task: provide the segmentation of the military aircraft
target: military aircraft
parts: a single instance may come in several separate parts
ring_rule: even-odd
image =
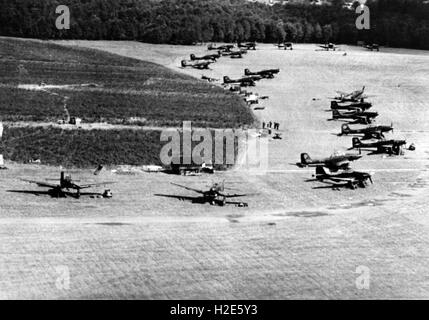
[[[274,75],[279,73],[280,71],[280,69],[268,69],[255,72],[251,72],[247,67],[244,71],[244,74],[247,76],[260,76],[263,78],[274,78]]]
[[[252,93],[250,94],[246,94],[244,98],[245,101],[248,105],[259,104],[259,99],[264,100],[270,98],[267,96],[259,96],[258,94],[254,94]]]
[[[335,45],[336,44],[331,43],[327,43],[323,45],[319,45],[320,48],[326,51],[332,50],[335,51],[340,48]]]
[[[201,195],[200,197],[193,197],[165,195],[157,195],[160,196],[175,198],[182,200],[190,200],[197,203],[209,203],[212,205],[216,205],[223,206],[226,204],[235,204],[226,200],[229,198],[235,198],[247,196],[250,194],[228,194],[224,193],[225,191],[224,181],[221,183],[216,183],[211,186],[210,189],[206,191],[192,188],[185,186],[173,183],[171,184],[178,187],[195,192]]]
[[[277,49],[292,50],[293,50],[293,44],[290,42],[279,42],[276,46],[279,48]]]
[[[205,69],[209,69],[210,64],[214,63],[213,61],[209,61],[193,62],[190,63],[185,60],[182,60],[181,65],[183,68],[190,67],[201,70]]]
[[[336,101],[331,101],[331,110],[335,110],[333,109],[340,110],[355,110],[357,109],[364,110],[364,111],[369,109],[372,107],[372,103],[368,102],[357,102],[345,105],[338,104],[338,102]]]
[[[338,100],[341,102],[362,102],[367,98],[371,96],[365,95],[364,94],[365,90],[365,86],[363,86],[362,90],[357,90],[350,93],[340,92],[342,91],[337,91],[337,94],[339,94],[339,96],[333,98],[334,100]]]
[[[375,148],[377,149],[376,153],[386,153],[392,155],[392,154],[396,155],[400,155],[402,146],[406,144],[406,140],[380,140],[375,142],[363,143],[362,143],[360,139],[356,137],[355,136],[352,140],[352,148],[350,148],[350,150],[355,149],[359,149],[360,154],[362,149],[370,149]]]
[[[81,190],[90,188],[105,185],[112,184],[115,182],[105,182],[99,183],[85,184],[79,185],[75,183],[79,181],[73,181],[70,175],[65,175],[65,172],[61,172],[60,177],[59,183],[53,184],[55,183],[50,183],[46,181],[37,181],[31,180],[21,179],[22,181],[38,185],[40,187],[50,188],[51,189],[47,192],[51,195],[55,196],[59,198],[63,198],[71,194],[67,191],[72,190],[76,190],[75,197],[80,199],[81,194]]]
[[[216,45],[210,44],[207,49],[209,50],[224,51],[232,51],[230,50],[234,48],[234,45],[227,44],[219,46],[219,47],[214,46]]]
[[[358,129],[351,129],[348,124],[343,124],[341,127],[341,132],[338,136],[347,135],[358,135],[362,134],[365,136],[361,139],[366,140],[375,138],[376,139],[380,139],[384,138],[384,133],[387,132],[393,131],[393,123],[389,126],[382,125],[376,126],[369,126],[364,128]]]
[[[335,172],[341,169],[345,170],[349,169],[351,162],[358,160],[363,157],[361,155],[349,154],[334,154],[329,157],[320,159],[313,159],[306,153],[301,153],[301,162],[296,164],[297,166],[302,168],[309,167],[313,167],[324,166]]]
[[[242,48],[248,50],[256,50],[256,42],[252,42],[242,43],[238,42],[237,45],[238,48]]]
[[[246,50],[242,49],[238,50],[240,51],[225,51],[220,54],[223,56],[229,56],[229,57],[234,59],[235,58],[242,58],[244,53],[245,55],[247,52]]]
[[[221,57],[221,54],[219,53],[217,54],[213,54],[201,56],[199,57],[194,54],[191,54],[190,57],[191,61],[207,60],[217,62],[215,61]]]
[[[376,50],[376,51],[380,51],[379,46],[378,44],[368,44],[370,45],[365,45],[364,47],[369,50],[373,51]]]
[[[368,179],[373,184],[372,176],[370,173],[354,171],[346,171],[334,174],[327,172],[323,166],[316,166],[316,173],[314,177],[319,181],[324,182],[326,179],[328,183],[334,183],[333,187],[344,186],[354,190],[358,187],[366,188]],[[307,181],[312,181],[311,179]]]
[[[224,85],[227,84],[238,84],[241,86],[255,86],[255,79],[251,77],[244,77],[236,79],[231,79],[227,76],[224,76]]]
[[[371,124],[374,119],[374,118],[378,117],[378,113],[376,112],[363,111],[360,109],[353,110],[345,112],[341,112],[338,110],[334,109],[333,111],[332,109],[332,120],[336,120],[340,119],[347,120],[354,120],[355,123],[367,124]]]
[[[209,82],[215,82],[219,81],[219,79],[208,77],[204,75],[202,75],[201,78],[203,80],[205,80]]]

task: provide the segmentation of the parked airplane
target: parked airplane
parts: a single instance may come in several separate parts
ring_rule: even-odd
[[[209,50],[224,51],[229,51],[234,48],[234,45],[228,44],[222,45],[218,47],[214,46],[216,45],[210,44],[207,49]]]
[[[368,102],[358,102],[345,105],[338,104],[338,102],[336,101],[331,101],[331,110],[335,110],[333,109],[340,110],[355,110],[359,109],[364,111],[369,109],[372,107],[372,103]]]
[[[369,50],[374,51],[374,50],[379,51],[380,51],[379,45],[377,44],[368,44],[370,45],[365,45],[364,47]]]
[[[373,182],[371,174],[365,172],[351,171],[347,171],[339,173],[333,174],[326,171],[324,167],[318,166],[316,168],[316,172],[315,179],[324,183],[326,179],[328,183],[333,183],[334,187],[344,186],[352,189],[356,189],[358,187],[365,188],[367,185],[367,181]]]
[[[354,122],[364,124],[370,124],[377,116],[378,118],[378,113],[376,112],[363,111],[359,109],[349,111],[345,112],[341,112],[338,110],[334,109],[333,111],[332,109],[332,120],[344,119],[345,120],[354,120]]]
[[[279,48],[277,49],[292,50],[293,50],[293,46],[292,42],[279,42],[276,46]]]
[[[360,154],[362,149],[370,149],[374,148],[377,149],[376,153],[385,153],[389,154],[400,155],[402,146],[406,144],[406,140],[381,140],[374,142],[366,143],[362,143],[360,139],[356,137],[355,136],[352,140],[352,148],[349,149],[359,149]]]
[[[224,76],[224,85],[227,84],[240,84],[240,86],[255,86],[255,82],[256,80],[250,77],[246,77],[235,79],[231,79],[227,76]]]
[[[340,95],[338,96],[333,98],[334,100],[338,100],[341,102],[362,102],[367,98],[371,96],[365,95],[364,94],[365,90],[365,86],[363,86],[362,90],[357,90],[350,93],[342,92],[343,91],[338,91],[336,92]]]
[[[242,43],[238,42],[237,45],[238,48],[242,48],[248,50],[256,50],[256,42],[252,42]]]
[[[330,43],[326,43],[328,44],[320,45],[319,46],[320,48],[326,51],[332,50],[335,51],[340,48],[335,45],[336,44]]]
[[[209,203],[212,205],[216,205],[223,206],[227,204],[238,204],[236,203],[227,201],[228,198],[236,198],[241,197],[248,196],[248,194],[226,194],[225,189],[224,182],[220,183],[216,183],[211,186],[209,190],[206,191],[192,188],[185,186],[173,183],[172,184],[181,188],[195,192],[200,194],[202,196],[196,197],[183,196],[169,195],[156,195],[159,196],[174,198],[181,200],[189,200],[195,203]]]
[[[244,53],[245,54],[248,52],[245,50],[241,49],[238,51],[225,51],[220,54],[223,56],[229,56],[231,58],[242,58]]]
[[[306,167],[311,167],[324,166],[328,168],[332,171],[337,171],[341,169],[345,170],[349,169],[351,162],[358,160],[363,157],[361,155],[349,154],[334,154],[329,157],[320,159],[313,159],[306,153],[301,153],[301,162],[296,165],[303,168]]]
[[[347,124],[343,124],[341,128],[341,133],[338,135],[351,135],[362,134],[364,135],[363,140],[373,139],[373,138],[377,139],[381,139],[384,138],[384,133],[392,131],[393,133],[393,124],[390,126],[381,125],[377,126],[369,126],[364,128],[358,129],[351,129],[349,125]]]
[[[256,76],[254,75],[260,76],[264,78],[274,78],[274,75],[279,73],[280,71],[280,69],[268,69],[255,72],[251,72],[247,67],[244,71],[244,74],[247,76]]]
[[[65,196],[70,193],[67,192],[71,189],[76,191],[75,197],[78,198],[81,196],[81,190],[103,185],[113,184],[115,182],[107,182],[87,184],[78,185],[72,179],[70,175],[65,175],[65,173],[61,171],[59,183],[55,184],[53,183],[49,183],[45,181],[38,181],[22,179],[20,180],[30,183],[38,185],[39,187],[43,187],[50,188],[49,194],[54,195],[57,197],[67,197]],[[108,195],[107,195],[106,197],[112,197]]]
[[[221,57],[221,54],[219,53],[217,54],[213,54],[201,56],[199,57],[194,54],[191,54],[190,57],[191,61],[206,60],[215,61]]]
[[[201,78],[203,80],[205,80],[209,82],[215,82],[219,81],[219,79],[208,77],[204,75],[202,75]]]
[[[181,65],[183,68],[190,67],[201,70],[205,69],[209,69],[210,64],[214,63],[213,61],[209,61],[193,62],[190,63],[185,60],[182,60]]]

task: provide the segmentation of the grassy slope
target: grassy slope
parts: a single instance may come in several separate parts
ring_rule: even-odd
[[[137,165],[154,163],[159,164],[160,142],[160,131],[132,130],[65,130],[49,127],[26,127],[6,129],[1,148],[8,159],[18,162],[27,162],[33,159],[41,159],[43,164],[60,165],[67,167],[93,167],[99,164],[111,165],[116,164],[124,164]]]
[[[218,88],[155,64],[90,49],[73,48],[39,42],[0,38],[0,120],[19,121],[56,121],[63,118],[63,96],[69,96],[67,107],[71,115],[81,117],[86,122],[106,121],[112,123],[129,124],[128,119],[134,116],[144,120],[139,124],[158,126],[181,126],[183,121],[192,121],[193,126],[212,127],[236,127],[248,125],[253,122],[253,116],[238,97]],[[76,130],[72,131],[49,127],[6,128],[0,148],[0,152],[8,159],[19,162],[27,162],[31,159],[40,158],[46,164],[81,167],[93,166],[100,163],[108,165],[123,164],[137,165],[155,163],[160,164],[159,155],[162,146],[159,137],[159,131],[112,130]],[[95,83],[103,86],[96,88],[84,88],[77,90],[50,90],[60,95],[52,95],[45,92],[18,89],[18,84],[38,84],[42,82],[50,85]],[[17,72],[21,64],[27,72]]]
[[[71,114],[89,122],[104,120],[113,123],[128,123],[129,118],[136,117],[145,119],[142,124],[161,126],[180,126],[183,120],[192,121],[194,125],[205,127],[236,127],[251,124],[253,120],[252,115],[239,98],[226,92],[222,89],[172,71],[156,64],[123,57],[95,50],[65,47],[53,44],[0,38],[0,116],[2,120],[54,121],[63,118],[63,96],[71,97],[67,106]],[[50,85],[81,84],[94,83],[103,87],[97,89],[85,88],[78,90],[52,90],[61,96],[52,96],[44,92],[18,89],[17,84],[39,84],[43,82]],[[21,64],[27,72],[17,72]]]

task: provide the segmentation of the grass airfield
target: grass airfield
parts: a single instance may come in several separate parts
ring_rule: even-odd
[[[273,80],[263,80],[250,90],[271,98],[261,103],[267,109],[254,112],[260,120],[280,122],[284,140],[269,140],[269,164],[265,171],[249,172],[242,167],[212,176],[186,177],[162,174],[119,175],[106,171],[98,177],[92,176],[90,170],[71,170],[73,177],[84,182],[115,181],[113,199],[55,199],[10,191],[40,190],[23,182],[19,178],[41,179],[58,177],[60,168],[30,165],[7,164],[10,170],[0,172],[2,196],[0,222],[1,259],[0,266],[0,298],[14,298],[181,299],[280,299],[429,298],[429,282],[427,274],[429,218],[427,214],[429,179],[429,92],[428,87],[429,53],[411,50],[382,48],[381,52],[370,52],[359,48],[343,46],[341,52],[317,52],[314,45],[296,45],[294,51],[282,51],[271,45],[262,45],[241,59],[221,58],[211,71],[183,70],[178,68],[180,61],[191,53],[205,53],[204,47],[157,46],[128,42],[94,42],[80,41],[61,44],[85,46],[159,63],[197,77],[204,75],[221,79],[223,75],[239,77],[245,69],[281,68],[281,73]],[[312,157],[327,156],[337,150],[344,151],[351,146],[351,137],[337,137],[342,122],[328,121],[329,96],[335,95],[335,90],[351,91],[366,85],[374,107],[380,114],[377,124],[394,124],[394,134],[388,136],[416,143],[417,150],[400,157],[367,156],[352,165],[356,169],[374,172],[374,184],[367,189],[349,190],[313,189],[322,186],[317,182],[306,182],[314,171],[295,167],[301,152],[308,152]],[[154,195],[159,194],[191,196],[195,194],[169,185],[173,182],[204,189],[208,184],[224,179],[234,191],[257,194],[243,199],[249,203],[249,208],[223,207],[195,204]],[[70,274],[70,288],[57,288],[58,266],[68,266]],[[358,266],[370,268],[369,289],[357,289]]]

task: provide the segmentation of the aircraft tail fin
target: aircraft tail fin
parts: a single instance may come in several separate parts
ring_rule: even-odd
[[[352,140],[353,149],[354,148],[359,148],[361,146],[361,142],[359,138],[355,137]]]
[[[230,83],[231,82],[229,77],[228,76],[224,76],[223,81],[224,79],[224,83]]]
[[[344,134],[348,134],[350,132],[350,128],[348,124],[343,124],[341,128],[341,133]]]
[[[331,101],[331,108],[332,110],[337,109],[338,109],[338,105],[337,101]]]
[[[100,164],[96,169],[93,174],[95,175],[99,175],[100,173],[103,169],[104,168],[103,165]]]
[[[191,54],[190,57],[191,60],[195,60],[195,54]]]
[[[322,175],[326,175],[328,173],[325,170],[325,168],[321,166],[317,166],[316,169],[316,176]]]
[[[187,65],[186,61],[184,60],[181,61],[181,66],[184,67],[188,66]]]
[[[311,161],[311,160],[310,156],[306,153],[302,153],[301,156],[301,163],[302,165],[306,165],[310,163]]]
[[[244,73],[247,77],[248,74],[249,76],[251,72],[250,71],[247,67],[244,71]]]
[[[339,118],[341,116],[339,111],[337,109],[333,109],[335,110],[332,110],[332,115],[333,119]]]

